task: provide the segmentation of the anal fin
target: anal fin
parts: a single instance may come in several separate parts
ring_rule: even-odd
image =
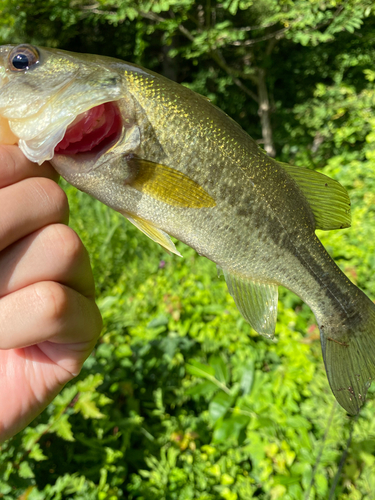
[[[149,222],[144,220],[136,215],[130,214],[124,214],[126,218],[148,237],[160,245],[168,251],[181,257],[183,256],[179,253],[169,235]]]
[[[277,285],[255,282],[250,279],[242,277],[224,270],[224,274],[228,289],[236,304],[240,312],[256,332],[268,338],[273,338],[277,317],[278,288]]]

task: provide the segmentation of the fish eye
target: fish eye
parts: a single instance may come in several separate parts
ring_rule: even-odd
[[[38,50],[34,46],[24,44],[16,47],[11,51],[8,57],[10,70],[13,71],[19,72],[28,70],[38,63],[40,58]]]

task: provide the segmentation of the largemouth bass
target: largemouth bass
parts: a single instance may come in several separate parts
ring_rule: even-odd
[[[17,143],[27,157],[35,162],[51,161],[54,167],[67,181],[121,213],[148,236],[168,250],[178,254],[170,235],[186,243],[222,268],[230,292],[243,316],[258,333],[273,337],[277,315],[278,286],[282,285],[297,294],[314,312],[320,331],[323,356],[330,386],[339,403],[351,414],[356,414],[364,403],[367,391],[375,372],[375,305],[340,270],[326,252],[315,234],[315,229],[335,229],[350,226],[350,202],[345,189],[336,182],[316,172],[279,163],[266,155],[239,125],[203,97],[153,72],[132,64],[109,58],[34,47],[29,45],[0,46],[0,143]]]

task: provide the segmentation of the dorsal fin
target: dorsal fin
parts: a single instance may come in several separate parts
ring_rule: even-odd
[[[284,163],[278,162],[293,178],[303,192],[310,205],[314,215],[317,229],[327,230],[347,228],[351,226],[350,203],[349,196],[345,188],[336,181],[316,171],[301,167],[292,166]]]

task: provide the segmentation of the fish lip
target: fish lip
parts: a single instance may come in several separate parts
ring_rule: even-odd
[[[72,93],[75,85],[79,84],[78,72],[63,84],[56,92],[53,96],[48,98],[34,113],[29,115],[26,119],[22,118],[14,118],[5,113],[1,112],[1,116],[8,119],[9,124],[12,131],[18,138],[19,146],[25,155],[32,161],[40,164],[53,158],[55,154],[55,149],[57,145],[64,137],[68,128],[78,115],[84,113],[98,105],[110,102],[115,102],[121,99],[121,95],[118,88],[112,87],[107,91],[103,90],[104,95],[98,91],[91,101],[90,95],[85,95],[81,102],[75,100],[79,106],[73,106],[71,103],[56,116],[49,112],[49,108],[54,105],[59,112],[59,107],[68,93]]]
[[[20,135],[14,123],[25,121],[24,120],[10,115],[6,112],[1,112],[1,117],[7,120],[11,131],[17,137],[19,146],[27,158],[34,162],[38,162],[40,164],[53,158],[46,149],[43,156],[39,158],[37,152],[32,148],[28,148],[29,141],[39,137],[42,135],[43,131],[41,130],[33,136],[28,136]],[[56,94],[52,97],[52,102],[56,102],[71,86],[73,86],[77,78],[77,71],[73,76],[57,89]],[[33,113],[26,117],[26,120],[36,120],[47,108],[51,106],[51,100],[47,100]],[[54,133],[55,136],[59,134],[64,133],[69,124],[56,129]],[[2,87],[1,76],[0,74],[0,88]],[[71,122],[75,119],[73,115]]]

